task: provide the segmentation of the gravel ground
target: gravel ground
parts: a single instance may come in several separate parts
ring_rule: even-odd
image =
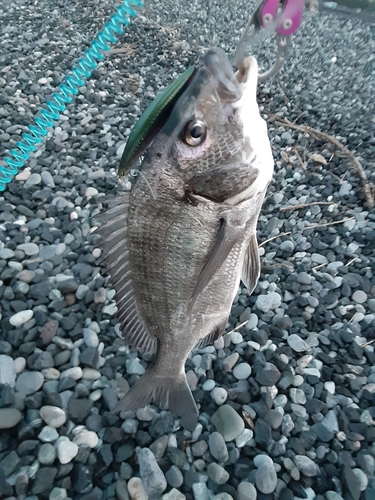
[[[193,434],[183,430],[168,412],[152,407],[119,417],[110,412],[119,398],[144,370],[148,360],[123,345],[118,333],[112,292],[99,272],[94,216],[116,189],[115,171],[126,139],[135,120],[160,88],[168,84],[211,45],[220,45],[230,54],[251,10],[247,1],[155,0],[139,13],[110,55],[100,65],[39,150],[0,197],[0,498],[89,500],[93,499],[234,500],[375,500],[375,355],[374,351],[375,287],[375,212],[366,208],[362,181],[342,151],[327,139],[314,139],[282,123],[285,118],[299,125],[308,125],[335,137],[359,157],[370,183],[375,181],[373,128],[374,32],[370,24],[326,14],[307,18],[295,38],[288,62],[280,75],[259,87],[259,101],[268,124],[276,162],[275,176],[261,214],[258,232],[262,257],[262,276],[252,297],[240,289],[229,320],[228,332],[239,324],[247,323],[212,346],[193,353],[186,366],[189,383],[201,408],[199,423]],[[105,0],[38,1],[14,0],[0,6],[0,159],[11,148],[112,11],[115,3]],[[272,59],[272,49],[265,44],[254,51],[266,66]]]

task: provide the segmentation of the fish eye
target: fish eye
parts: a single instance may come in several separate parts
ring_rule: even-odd
[[[202,144],[206,138],[207,128],[205,123],[199,120],[190,120],[186,125],[184,129],[183,136],[183,141],[187,144],[191,146],[196,146]]]

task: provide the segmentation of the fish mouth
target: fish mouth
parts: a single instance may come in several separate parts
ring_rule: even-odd
[[[222,49],[216,48],[208,51],[204,58],[204,64],[213,85],[224,109],[229,117],[244,101],[256,99],[256,91],[258,80],[258,69],[256,59],[250,55],[243,61],[241,69],[235,72],[234,71],[225,53]]]

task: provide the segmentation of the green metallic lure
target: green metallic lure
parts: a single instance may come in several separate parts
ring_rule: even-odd
[[[196,71],[195,67],[189,67],[185,72],[159,94],[143,113],[134,127],[128,139],[126,146],[122,155],[118,172],[118,176],[122,177],[128,173],[135,163],[148,147],[157,133],[159,132],[167,119],[176,101],[186,88],[192,79]]]

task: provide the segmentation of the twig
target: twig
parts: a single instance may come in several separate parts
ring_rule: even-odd
[[[297,149],[298,148],[293,148],[293,150],[297,156],[301,164],[301,168],[304,170],[306,170],[306,166],[305,161],[303,161]]]
[[[344,145],[340,141],[326,133],[318,130],[306,125],[298,125],[291,123],[288,119],[279,117],[275,115],[273,115],[275,119],[275,123],[280,125],[289,127],[306,133],[317,140],[323,139],[331,143],[341,150],[351,161],[352,167],[357,171],[360,178],[361,178],[363,190],[366,198],[366,203],[369,208],[373,207],[375,203],[374,196],[368,182],[367,176],[360,162],[356,156]]]
[[[372,340],[360,345],[361,348],[362,346],[362,348],[367,346],[370,345],[375,342],[375,339]]]
[[[298,205],[281,207],[280,210],[281,211],[286,211],[291,210],[302,209],[310,206],[319,205],[338,205],[335,203],[329,202],[325,202],[321,201],[323,202],[314,202],[303,204]]]
[[[258,244],[258,248],[262,247],[263,246],[269,242],[279,237],[284,236],[291,234],[291,231],[288,232],[282,233],[281,233],[266,240],[259,245]]]
[[[238,330],[244,326],[248,323],[248,320],[246,320],[246,321],[236,327],[229,332],[224,335],[228,335]]]
[[[313,229],[330,226],[347,222],[348,221],[352,220],[356,217],[352,217],[338,221],[335,221],[321,224],[311,225],[313,226],[308,226],[302,229],[302,231]],[[289,232],[281,233],[270,238],[258,245],[258,249],[259,248],[263,246],[269,242],[279,237],[290,235],[292,233],[290,230]]]

